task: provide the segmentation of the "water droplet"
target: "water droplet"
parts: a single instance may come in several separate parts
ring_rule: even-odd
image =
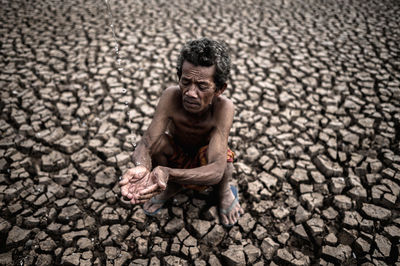
[[[39,133],[37,133],[37,135],[39,138],[41,134]]]
[[[24,261],[22,260],[21,259],[20,264],[21,266],[24,265]]]
[[[7,169],[7,171],[9,174],[11,170],[9,169]]]
[[[69,220],[69,216],[68,217],[67,215],[66,220]]]
[[[123,104],[128,105],[129,104],[128,101],[124,101],[126,102]]]
[[[119,180],[122,180],[122,176],[119,176]]]
[[[136,147],[138,145],[135,143],[133,143],[133,146]]]
[[[94,238],[91,238],[91,241],[94,242]]]
[[[113,28],[115,26],[112,24],[110,24],[110,27]]]
[[[118,68],[118,69],[121,73],[124,69],[125,68]],[[122,80],[122,79],[121,78],[121,80]]]
[[[120,65],[121,63],[121,59],[117,59],[117,64]]]
[[[126,114],[128,117],[130,114],[129,110]]]
[[[17,91],[13,90],[12,93],[13,94],[17,94]]]
[[[128,91],[126,89],[122,89],[122,93],[126,93]]]

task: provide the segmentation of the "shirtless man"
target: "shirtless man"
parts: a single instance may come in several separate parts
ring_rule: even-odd
[[[133,159],[136,167],[127,170],[120,182],[122,196],[129,199],[132,204],[144,203],[144,211],[149,215],[154,215],[160,210],[165,202],[184,188],[202,189],[215,185],[219,194],[220,219],[222,224],[226,226],[233,226],[244,212],[238,201],[237,188],[229,185],[233,170],[233,153],[227,148],[228,138],[234,115],[234,106],[232,101],[221,95],[227,87],[227,82],[230,69],[230,60],[227,46],[223,43],[218,42],[205,38],[188,42],[182,49],[178,59],[177,72],[180,85],[167,88],[161,96],[152,121],[133,154]]]

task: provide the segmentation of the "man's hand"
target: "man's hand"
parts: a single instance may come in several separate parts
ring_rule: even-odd
[[[123,197],[130,199],[132,204],[136,204],[139,196],[139,191],[145,189],[147,186],[147,182],[149,178],[150,174],[149,170],[145,166],[139,166],[130,169],[126,171],[122,178],[122,180],[118,183],[121,187],[121,193]]]
[[[160,193],[166,189],[167,183],[169,178],[169,174],[166,167],[158,166],[150,173],[149,178],[150,179],[152,184],[147,187],[139,192],[138,203],[143,203],[147,201],[153,197],[154,196]]]

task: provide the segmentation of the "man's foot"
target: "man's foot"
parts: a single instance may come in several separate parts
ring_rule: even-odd
[[[220,196],[220,212],[221,222],[224,226],[229,227],[230,227],[237,223],[238,219],[239,219],[240,215],[244,214],[244,210],[241,207],[239,203],[239,199],[237,189],[236,187],[231,185],[229,189],[224,191]]]
[[[173,183],[169,183],[165,191],[155,196],[148,201],[143,205],[143,209],[147,215],[153,216],[159,212],[167,200],[172,197],[184,189],[180,185]]]

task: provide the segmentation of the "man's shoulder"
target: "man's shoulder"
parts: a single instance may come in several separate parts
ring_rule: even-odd
[[[234,111],[235,107],[233,101],[228,98],[222,95],[221,95],[217,98],[216,105],[217,111],[221,110],[222,111]]]
[[[166,88],[163,92],[162,97],[172,97],[176,96],[175,97],[179,95],[180,93],[180,91],[179,86],[174,85],[176,86],[171,86]]]
[[[178,86],[170,86],[163,90],[162,94],[160,98],[159,105],[161,108],[165,108],[172,109],[178,105],[180,90]]]

